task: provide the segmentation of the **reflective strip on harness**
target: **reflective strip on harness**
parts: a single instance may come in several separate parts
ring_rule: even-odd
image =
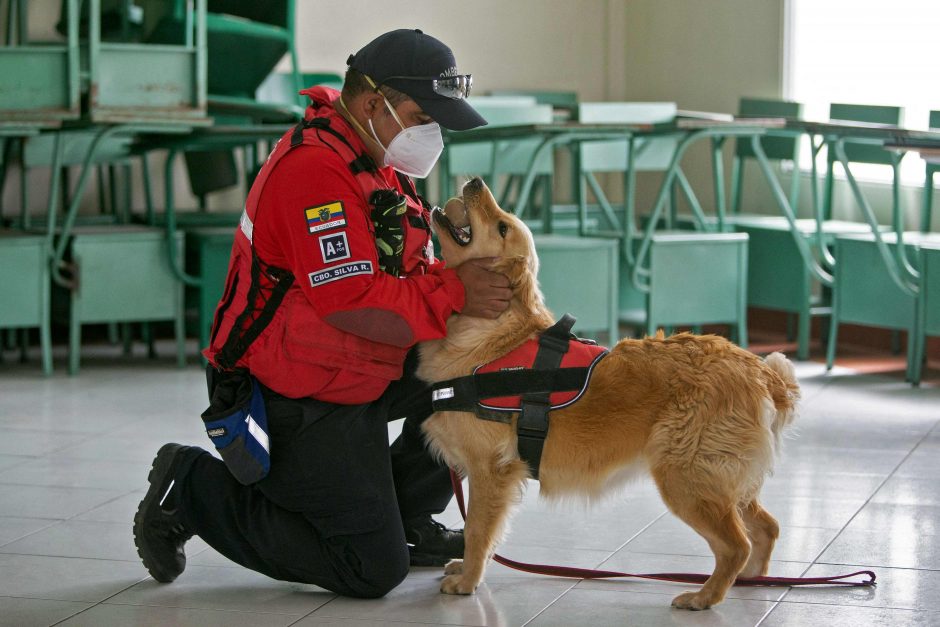
[[[569,348],[562,359],[560,368],[587,368],[586,376],[580,389],[551,391],[549,410],[559,409],[570,405],[578,400],[586,390],[594,367],[608,352],[606,348],[583,343],[578,340],[569,340]],[[502,358],[476,368],[473,375],[493,372],[511,372],[526,371],[530,372],[538,347],[538,341],[533,339]],[[509,412],[520,411],[522,396],[526,389],[519,394],[479,399],[479,405],[483,408],[500,412]]]

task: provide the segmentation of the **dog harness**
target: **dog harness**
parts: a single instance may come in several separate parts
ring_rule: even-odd
[[[516,425],[520,458],[530,466],[533,476],[537,478],[545,439],[548,433],[550,412],[571,405],[582,397],[588,386],[593,369],[609,351],[592,341],[578,338],[569,332],[576,319],[567,314],[543,333],[495,361],[476,367],[471,375],[437,383],[432,388],[433,411],[465,411],[475,413],[478,418],[511,424],[513,414],[519,415]]]

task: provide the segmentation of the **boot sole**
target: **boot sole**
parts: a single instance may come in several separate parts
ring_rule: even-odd
[[[164,477],[169,470],[175,458],[175,453],[182,449],[182,445],[166,444],[159,450],[152,463],[151,469],[148,474],[149,489],[139,505],[134,517],[134,525],[133,529],[134,541],[137,552],[149,574],[157,581],[163,583],[170,583],[177,577],[179,573],[171,575],[161,570],[157,565],[147,545],[143,540],[145,512],[149,511],[151,507],[159,507],[160,496],[159,491],[160,486],[153,481],[155,477]],[[174,455],[166,455],[161,460],[161,454],[169,447],[175,448]]]
[[[409,546],[409,555],[410,565],[416,567],[443,567],[453,559],[455,558],[443,556],[438,554],[425,553],[412,551]]]

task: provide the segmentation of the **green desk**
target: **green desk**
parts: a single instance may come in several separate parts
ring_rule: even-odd
[[[43,370],[48,375],[52,373],[52,362],[50,320],[50,299],[49,248],[46,236],[0,229],[0,266],[3,270],[3,296],[0,300],[0,328],[39,328]]]
[[[575,332],[593,335],[597,332],[606,332],[609,345],[613,345],[619,338],[618,323],[618,279],[619,256],[617,239],[587,238],[557,235],[535,235],[535,244],[539,257],[539,269],[538,280],[548,307],[557,318],[568,312],[577,318]]]
[[[69,373],[76,374],[80,368],[81,324],[141,321],[146,322],[168,320],[174,322],[178,365],[185,365],[183,302],[182,284],[177,280],[166,257],[165,232],[161,229],[133,226],[108,226],[104,227],[77,227],[59,235],[57,244],[64,252],[59,272],[60,280],[53,288],[53,313],[69,324]],[[182,233],[174,233],[173,238],[181,251]]]

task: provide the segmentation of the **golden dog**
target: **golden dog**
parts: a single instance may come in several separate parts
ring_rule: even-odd
[[[661,333],[655,338],[621,340],[596,366],[589,387],[577,403],[552,412],[540,468],[540,494],[549,498],[579,494],[594,499],[644,468],[650,472],[667,507],[706,539],[715,556],[716,568],[700,590],[677,595],[672,604],[678,608],[705,609],[721,601],[736,578],[765,575],[779,528],[777,522],[759,503],[758,496],[765,476],[770,472],[783,429],[792,421],[799,392],[791,362],[777,352],[763,360],[720,337],[680,334],[664,339]],[[495,320],[456,315],[449,318],[447,338],[420,344],[419,378],[431,383],[470,374],[475,367],[498,358],[552,325],[554,316],[546,309],[536,280],[538,263],[533,237],[522,221],[500,209],[481,179],[465,184],[462,199],[456,197],[432,214],[445,262],[452,268],[473,257],[499,257],[493,268],[510,276],[513,293],[510,307]],[[452,594],[471,594],[479,585],[529,471],[518,456],[514,414],[512,425],[478,419],[472,412],[435,412],[423,425],[429,443],[448,463],[469,479],[470,491],[464,558],[447,564],[441,591]]]

